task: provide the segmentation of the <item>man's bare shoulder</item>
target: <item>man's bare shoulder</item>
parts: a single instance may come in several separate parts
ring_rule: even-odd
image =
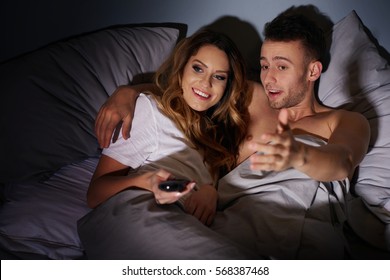
[[[368,144],[370,137],[370,126],[368,121],[364,115],[358,112],[341,109],[334,109],[329,111],[329,116],[325,119],[330,129],[331,133],[328,138],[332,136],[336,133],[338,135],[343,135],[348,136],[355,135],[359,135],[359,141],[363,142]],[[356,142],[356,137],[352,137]]]
[[[317,108],[317,112],[316,116],[320,119],[322,118],[327,119],[331,119],[334,121],[341,120],[345,119],[352,120],[356,119],[357,122],[366,122],[367,120],[364,116],[364,115],[358,112],[348,110],[340,108],[333,108],[321,106],[320,106],[318,107]]]
[[[253,90],[254,94],[255,92],[258,93],[264,93],[264,90],[263,85],[259,82],[250,80],[250,81],[247,82],[251,85],[251,86]]]
[[[250,86],[251,84],[252,96],[252,105],[255,104],[258,106],[260,105],[265,106],[270,108],[269,105],[267,97],[265,93],[263,85],[261,83],[254,81],[249,81]]]
[[[364,115],[358,112],[342,109],[333,109],[329,111],[329,116],[330,116],[336,120],[341,121],[345,120],[346,121],[356,123],[368,123],[368,121]]]
[[[366,118],[361,114],[357,112],[350,111],[342,109],[336,109],[328,108],[324,107],[316,111],[316,113],[312,115],[302,119],[295,123],[292,123],[291,126],[296,133],[308,133],[316,136],[326,140],[332,136],[334,132],[349,134],[350,131],[358,131],[365,134],[369,134],[369,124]]]
[[[277,120],[277,111],[271,108],[269,104],[268,99],[266,95],[263,87],[261,83],[253,81],[250,81],[251,85],[252,93],[252,98],[251,102],[249,106],[249,111],[252,120],[257,121],[266,121],[274,123],[270,120]]]

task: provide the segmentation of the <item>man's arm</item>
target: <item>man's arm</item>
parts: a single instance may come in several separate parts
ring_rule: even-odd
[[[355,169],[360,163],[367,152],[370,136],[370,128],[367,120],[360,114],[354,112],[338,111],[338,121],[334,123],[331,134],[326,145],[320,146],[312,146],[295,140],[293,135],[289,127],[285,110],[281,110],[279,117],[279,122],[277,133],[273,134],[265,134],[263,137],[264,143],[270,144],[252,143],[251,148],[255,151],[260,151],[264,154],[255,154],[251,156],[251,168],[255,170],[269,170],[280,171],[292,167],[306,174],[312,178],[319,181],[326,181],[341,180],[347,177],[352,178]]]
[[[339,173],[339,177],[348,177],[351,179],[357,166],[361,163],[367,153],[369,145],[371,134],[369,123],[365,117],[360,113],[342,110],[337,110],[338,120],[339,120],[335,126],[327,144],[317,149],[321,152],[317,157],[313,154],[312,162],[319,161],[323,161],[323,166],[330,166],[334,168],[328,168],[328,177],[336,176],[331,173],[335,174]],[[319,174],[320,170],[313,171]],[[304,168],[309,168],[304,166],[302,170],[304,173]]]
[[[106,148],[109,147],[112,136],[114,133],[113,142],[115,142],[119,133],[121,126],[122,128],[122,135],[127,140],[130,136],[130,131],[135,109],[136,100],[139,95],[139,93],[149,91],[155,92],[157,89],[156,85],[149,83],[151,84],[143,84],[124,86],[118,87],[102,106],[99,111],[95,121],[95,132],[99,143],[102,148]]]

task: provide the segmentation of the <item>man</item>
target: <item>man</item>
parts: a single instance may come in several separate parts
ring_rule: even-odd
[[[265,39],[261,49],[260,61],[262,85],[254,83],[252,101],[249,107],[250,119],[247,139],[243,143],[238,162],[245,162],[248,157],[251,169],[260,172],[295,170],[319,182],[331,182],[351,179],[356,168],[366,154],[370,137],[369,122],[359,113],[334,109],[321,105],[315,98],[315,84],[318,80],[323,68],[322,59],[324,54],[325,42],[322,32],[315,24],[302,16],[288,13],[283,13],[265,26]],[[337,253],[333,253],[332,243],[341,245],[342,241],[333,235],[334,220],[330,223],[321,208],[334,207],[327,202],[325,206],[315,201],[321,194],[315,185],[311,198],[313,203],[302,208],[294,216],[289,216],[289,210],[282,205],[277,209],[283,209],[280,215],[273,218],[272,224],[281,223],[285,220],[296,220],[291,226],[291,231],[273,239],[267,239],[265,224],[269,221],[267,217],[257,225],[256,232],[248,234],[241,238],[242,230],[236,234],[232,233],[229,237],[236,240],[244,238],[243,245],[248,247],[253,246],[263,254],[283,258],[309,258],[314,252],[298,254],[299,249],[286,248],[296,242],[315,243],[317,238],[321,244],[315,244],[316,250],[324,250],[316,257],[321,258],[341,258],[343,248],[336,248]],[[96,131],[101,147],[108,147],[113,132],[119,121],[123,121],[123,134],[125,138],[129,136],[135,97],[134,91],[140,91],[144,86],[137,88],[121,87],[100,110],[96,123]],[[264,212],[263,218],[274,214],[265,210],[267,203],[252,203],[246,200],[245,204],[255,216]],[[213,228],[218,231],[227,234],[230,220],[221,218]],[[225,212],[240,216],[243,224],[249,219],[248,212],[240,212],[241,208],[230,208]],[[309,135],[323,141],[326,145],[317,145],[296,139],[302,135]],[[325,183],[321,185],[326,193],[325,199],[333,193],[334,189]],[[288,244],[285,248],[269,249],[267,242],[277,246],[284,241]],[[300,193],[295,193],[298,198],[305,195],[305,189]],[[313,210],[306,216],[305,211],[312,206]],[[300,240],[298,235],[307,235],[307,238]],[[264,177],[256,177],[254,172],[251,178],[267,179]],[[295,235],[294,239],[288,239],[288,235]],[[230,206],[234,200],[226,200]],[[225,193],[220,193],[223,202]],[[272,198],[272,203],[280,200]],[[253,225],[248,225],[248,231]],[[275,234],[276,229],[269,234]],[[262,242],[262,237],[268,240]],[[222,186],[219,191],[226,189]],[[234,220],[232,225],[238,221]]]

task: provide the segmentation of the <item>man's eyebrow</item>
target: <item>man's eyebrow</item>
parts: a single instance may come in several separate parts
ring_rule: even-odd
[[[286,61],[290,63],[291,63],[293,62],[289,59],[285,57],[281,56],[276,56],[272,58],[272,61]],[[267,59],[266,58],[262,56],[261,58],[260,56],[260,61],[267,61]]]

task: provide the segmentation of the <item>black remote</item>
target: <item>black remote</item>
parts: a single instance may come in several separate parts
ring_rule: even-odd
[[[159,185],[159,189],[164,191],[171,192],[179,192],[183,191],[186,187],[187,184],[191,182],[190,181],[185,179],[175,179],[171,180],[168,180],[160,183]]]

